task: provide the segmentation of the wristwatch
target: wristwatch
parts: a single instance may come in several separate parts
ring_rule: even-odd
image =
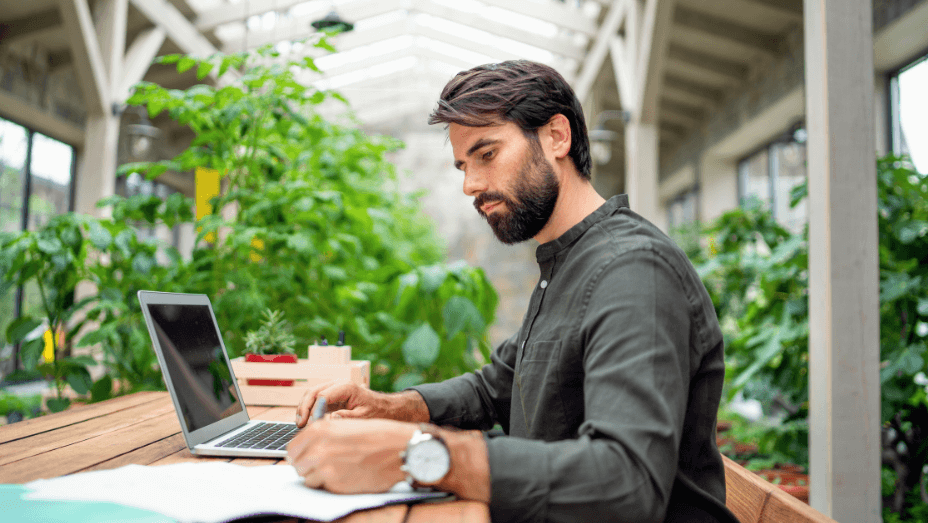
[[[422,423],[415,432],[407,445],[407,449],[399,454],[403,462],[401,470],[406,473],[406,482],[413,487],[426,486],[432,486],[440,482],[449,473],[451,462],[450,453],[444,440],[438,435],[436,427]]]

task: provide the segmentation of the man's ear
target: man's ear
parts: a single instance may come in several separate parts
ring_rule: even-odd
[[[567,157],[571,149],[572,139],[571,129],[569,121],[564,115],[559,113],[551,117],[545,125],[547,137],[550,141],[552,152],[556,158],[561,159]]]

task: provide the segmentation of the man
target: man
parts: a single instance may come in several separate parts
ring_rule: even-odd
[[[503,243],[536,239],[540,276],[520,331],[493,352],[491,363],[474,373],[394,394],[377,393],[348,384],[327,385],[308,391],[297,411],[297,425],[304,426],[317,399],[324,396],[330,416],[307,426],[289,446],[289,457],[308,486],[342,493],[383,491],[403,479],[489,504],[494,521],[736,521],[725,507],[724,469],[715,442],[715,422],[724,373],[722,337],[712,303],[686,256],[658,229],[628,208],[625,195],[605,201],[591,186],[589,145],[581,105],[564,79],[551,68],[524,60],[483,66],[458,74],[445,88],[429,123],[447,123],[456,167],[464,173],[463,189]],[[489,438],[480,433],[499,423],[508,436]]]

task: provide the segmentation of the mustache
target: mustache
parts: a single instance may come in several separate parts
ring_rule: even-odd
[[[478,213],[483,214],[481,207],[488,203],[499,202],[509,203],[509,199],[501,193],[497,192],[486,192],[475,197],[473,204]]]

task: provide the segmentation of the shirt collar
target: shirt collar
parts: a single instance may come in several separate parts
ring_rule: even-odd
[[[595,211],[580,222],[572,227],[558,238],[538,246],[536,250],[536,259],[539,264],[551,258],[561,251],[569,247],[592,226],[600,221],[613,214],[621,207],[628,207],[628,197],[624,194],[614,196],[608,200]]]

